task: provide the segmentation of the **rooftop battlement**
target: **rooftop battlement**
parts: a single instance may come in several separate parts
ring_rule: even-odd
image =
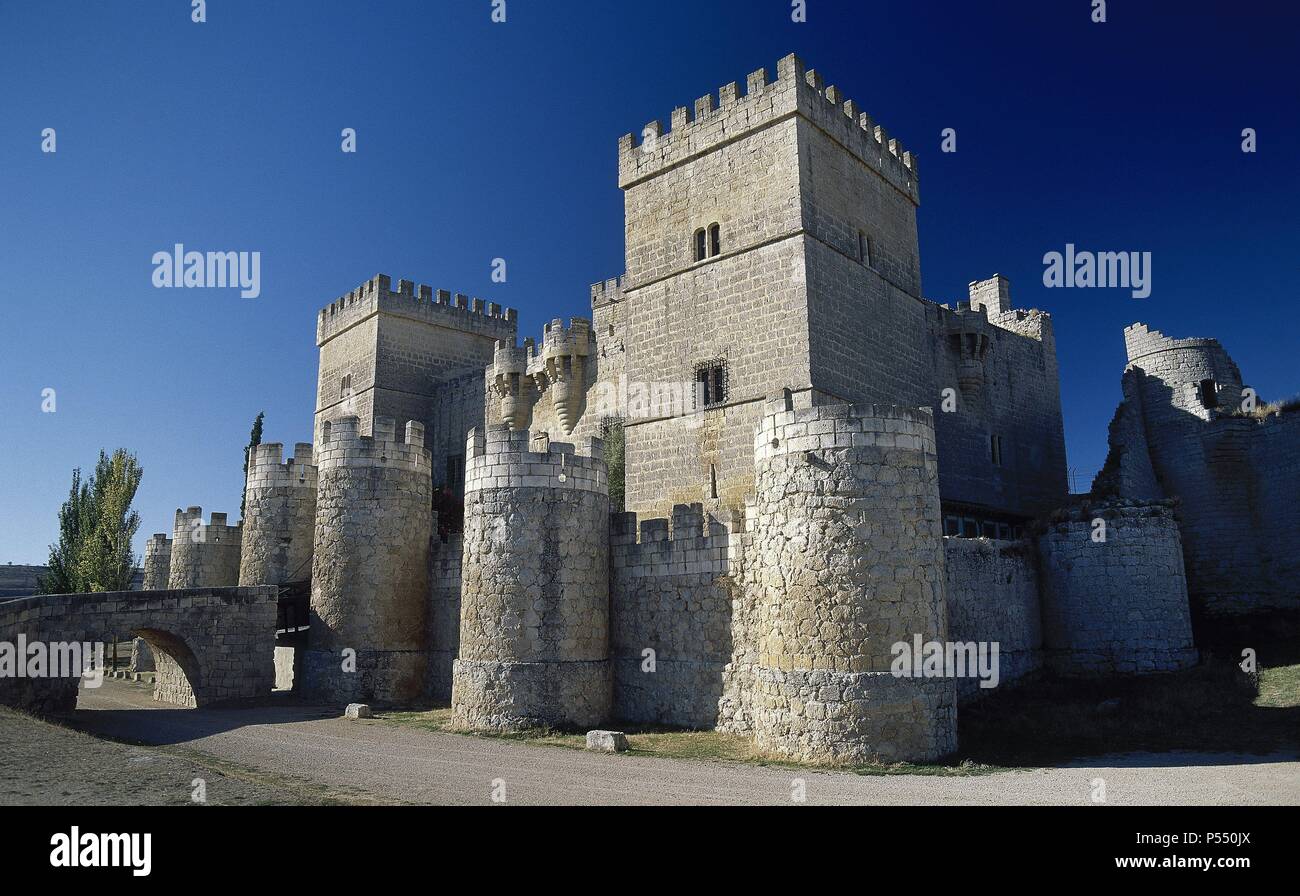
[[[404,468],[419,472],[431,471],[431,454],[424,446],[425,430],[424,423],[410,419],[401,430],[405,440],[399,442],[397,421],[391,417],[378,417],[373,421],[372,435],[362,435],[360,419],[354,415],[323,422],[320,444],[315,452],[318,470],[323,471],[329,468],[349,466],[384,466]]]
[[[743,96],[736,81],[721,87],[715,104],[712,93],[696,100],[693,111],[683,106],[673,110],[670,130],[666,133],[659,119],[649,122],[641,132],[639,143],[635,135],[626,133],[619,141],[619,187],[625,189],[751,132],[796,114],[804,117],[915,202],[919,203],[917,158],[834,86],[825,86],[819,72],[808,70],[796,55],[790,54],[778,61],[776,81],[769,81],[765,68],[749,74]]]
[[[622,277],[618,277],[591,284],[591,302],[593,308],[622,301],[623,297]]]
[[[190,539],[194,530],[205,530],[205,541],[219,541],[224,533],[233,532],[238,539],[242,525],[242,521],[232,525],[228,523],[228,513],[211,512],[209,523],[203,524],[203,511],[201,506],[191,506],[185,509],[178,508],[175,512],[173,539]]]
[[[450,292],[403,279],[399,281],[394,291],[389,275],[379,274],[320,310],[317,322],[317,346],[322,345],[332,337],[376,313],[385,313],[423,321],[439,326],[513,341],[517,322],[517,311],[483,299]]]
[[[608,487],[603,440],[592,437],[579,443],[551,442],[545,433],[532,434],[529,430],[513,430],[503,424],[470,429],[466,444],[466,491],[519,487],[587,491],[607,494]]]
[[[283,445],[279,443],[262,443],[254,448],[249,460],[245,489],[279,487],[283,486],[315,489],[317,481],[317,468],[314,463],[312,443],[296,443],[293,454],[287,461],[283,459]]]

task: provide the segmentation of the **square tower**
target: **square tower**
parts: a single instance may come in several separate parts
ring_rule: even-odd
[[[513,345],[517,322],[516,311],[499,305],[400,279],[395,291],[388,276],[381,273],[322,309],[317,320],[317,343],[320,355],[314,434],[319,444],[322,423],[350,416],[359,417],[361,434],[370,435],[377,416],[424,423],[427,447],[433,453],[433,482],[459,487],[463,469],[464,444],[469,428],[483,425],[484,367],[492,362],[495,343],[501,339]]]
[[[625,198],[626,271],[621,286],[621,323],[626,335],[625,371],[630,383],[695,382],[705,413],[687,419],[652,417],[626,420],[627,508],[665,516],[673,504],[699,502],[739,506],[753,483],[753,434],[766,394],[789,385],[801,406],[848,400],[916,406],[933,403],[924,304],[921,299],[916,214],[919,197],[915,159],[865,114],[791,54],[779,62],[775,81],[762,69],[749,75],[743,96],[736,82],[675,112],[668,133],[657,120],[645,127],[639,144],[630,133],[619,141],[619,183]]]

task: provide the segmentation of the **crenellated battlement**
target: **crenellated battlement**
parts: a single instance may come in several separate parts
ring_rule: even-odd
[[[389,275],[379,274],[322,308],[317,319],[317,346],[321,345],[338,333],[351,327],[374,314],[382,312],[425,321],[442,326],[513,341],[517,320],[517,311],[483,299],[432,287],[404,279],[399,280],[395,290]]]
[[[623,291],[622,276],[591,284],[590,288],[591,294],[591,301],[593,308],[599,307],[608,304],[623,301]]]
[[[288,460],[283,459],[284,447],[282,443],[263,443],[255,447],[250,457],[246,479],[246,489],[281,487],[294,487],[314,490],[317,482],[317,470],[313,456],[313,447],[311,443],[296,443],[293,454]]]
[[[173,541],[193,541],[192,534],[201,529],[204,533],[203,540],[210,542],[216,541],[239,540],[242,523],[228,524],[228,513],[211,512],[209,523],[203,524],[203,509],[199,506],[191,506],[183,510],[178,508],[175,513]]]
[[[768,398],[763,417],[755,433],[755,460],[761,462],[776,456],[815,451],[865,447],[917,451],[933,456],[936,450],[933,417],[929,408],[916,409],[896,406],[855,404],[833,404],[794,409],[787,393]]]
[[[550,441],[545,434],[532,435],[529,430],[514,430],[505,425],[491,425],[485,428],[472,428],[467,436],[465,482],[466,492],[488,489],[530,487],[579,490],[606,493],[608,489],[603,440],[590,437],[577,444]]]
[[[644,126],[639,142],[633,134],[625,134],[619,141],[619,186],[624,189],[750,132],[796,114],[813,123],[915,202],[919,203],[918,168],[915,156],[833,85],[824,85],[822,76],[814,70],[806,70],[802,61],[793,53],[778,61],[776,79],[770,82],[765,68],[749,74],[743,96],[736,81],[719,88],[716,104],[712,94],[697,99],[692,110],[682,106],[673,111],[668,132],[657,119]]]
[[[379,417],[374,420],[372,436],[362,435],[360,420],[354,416],[323,422],[321,443],[315,452],[319,472],[340,467],[381,466],[431,474],[431,454],[424,446],[425,429],[423,423],[413,420],[407,421],[401,431],[405,439],[399,442],[397,421],[390,417]]]
[[[729,570],[733,551],[739,551],[743,522],[724,523],[705,513],[702,504],[674,505],[671,519],[657,518],[638,521],[637,513],[611,513],[610,522],[611,563],[618,575],[630,578],[696,574],[705,575],[725,575]]]

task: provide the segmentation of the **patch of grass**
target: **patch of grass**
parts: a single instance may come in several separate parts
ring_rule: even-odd
[[[962,757],[993,765],[1042,765],[1104,753],[1180,751],[1266,753],[1300,747],[1300,664],[1262,666],[1257,681],[1226,659],[1213,659],[1197,667],[1180,673],[1090,681],[1045,678],[993,696],[959,711]],[[1268,654],[1261,648],[1261,663]]]
[[[1231,660],[1213,659],[1191,670],[1171,674],[1096,680],[1079,680],[1044,677],[959,708],[960,749],[956,756],[937,763],[876,763],[861,765],[812,765],[793,762],[761,752],[748,737],[723,732],[640,725],[619,726],[628,736],[627,755],[851,772],[862,775],[974,776],[1047,765],[1104,753],[1185,751],[1262,753],[1300,748],[1300,660],[1289,647],[1260,648],[1262,667],[1257,679],[1243,674]],[[585,734],[545,728],[500,734],[467,731],[457,726],[450,708],[376,714],[379,721],[436,732],[516,741],[541,746],[585,750]]]
[[[814,765],[797,763],[764,753],[748,737],[715,730],[692,730],[650,725],[619,725],[618,729],[627,734],[629,749],[623,756],[642,756],[703,761],[736,762],[767,766],[848,771],[864,775],[901,775],[964,776],[986,774],[1004,770],[969,760],[938,764],[878,763],[863,765]],[[386,712],[375,714],[377,720],[435,732],[518,741],[535,745],[585,750],[585,734],[546,728],[537,728],[508,733],[490,733],[469,731],[456,726],[450,707],[426,711]]]

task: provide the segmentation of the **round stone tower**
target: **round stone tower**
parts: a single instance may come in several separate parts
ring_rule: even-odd
[[[146,541],[143,564],[143,590],[165,590],[168,586],[172,548],[172,540],[164,533],[156,533]]]
[[[578,454],[572,445],[539,441],[530,452],[530,433],[493,425],[486,430],[471,430],[467,447],[460,643],[453,671],[452,706],[459,721],[479,730],[506,731],[535,726],[590,727],[605,720],[611,708],[612,681],[608,655],[609,601],[609,507],[607,473],[600,440],[590,439]]]
[[[242,533],[240,523],[229,527],[226,514],[213,512],[209,523],[204,525],[201,507],[194,506],[176,511],[167,588],[175,589],[235,586],[238,582],[240,562]]]
[[[753,556],[744,585],[754,613],[757,662],[751,692],[755,740],[761,748],[804,761],[922,760],[940,757],[956,749],[955,687],[952,678],[893,674],[897,646],[948,640],[937,465],[932,418],[928,411],[894,407],[834,405],[794,409],[788,393],[768,403],[755,440],[756,495],[753,523]]]
[[[241,562],[239,580],[240,586],[277,585],[310,580],[311,562],[315,523],[317,472],[310,443],[297,443],[290,461],[283,461],[283,446],[277,442],[257,445],[250,457],[246,481]]]
[[[316,452],[318,479],[312,576],[310,647],[304,658],[305,691],[319,699],[400,704],[421,697],[427,661],[425,628],[428,599],[428,555],[433,524],[430,452],[424,448],[424,425],[412,420],[405,426],[405,442],[398,442],[393,418],[375,418],[373,436],[361,436],[356,416],[324,423]]]
[[[1056,514],[1038,539],[1043,600],[1043,639],[1047,663],[1057,674],[1080,677],[1177,671],[1195,665],[1199,655],[1194,645],[1181,539],[1171,502],[1117,502],[1086,507],[1076,506]]]

